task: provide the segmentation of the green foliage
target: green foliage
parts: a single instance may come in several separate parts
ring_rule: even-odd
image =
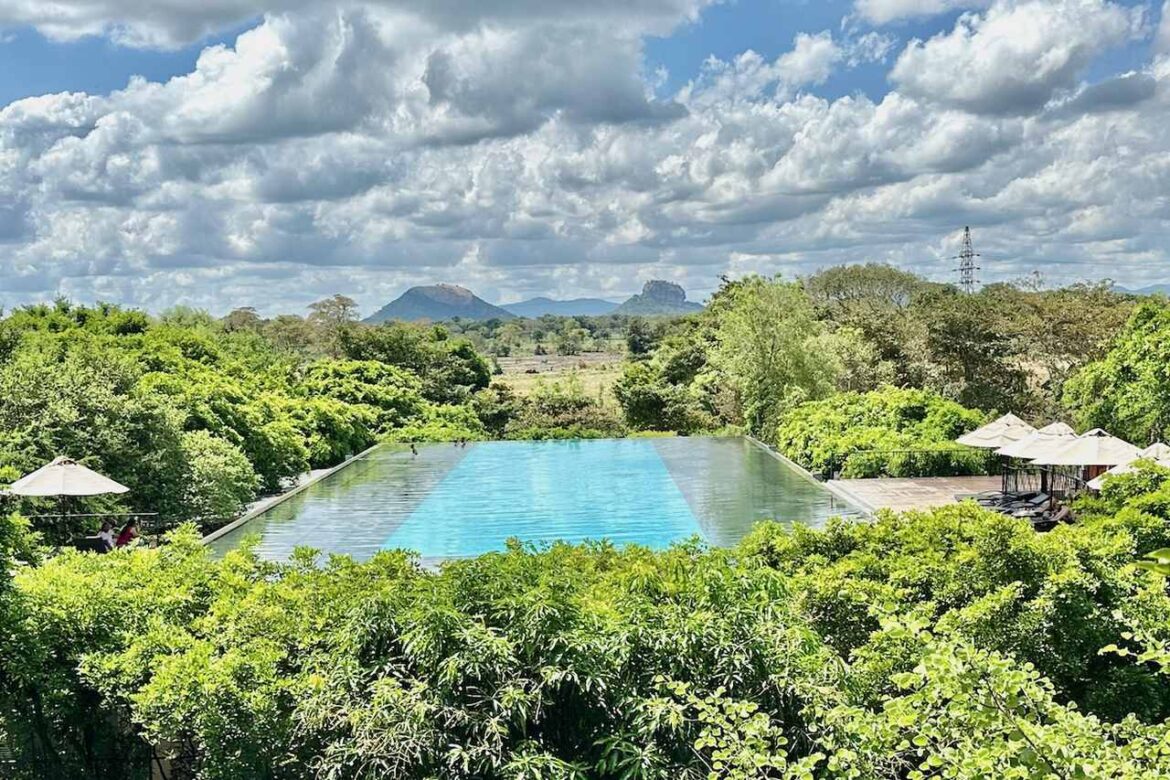
[[[310,320],[262,320],[253,312],[237,311],[220,323],[202,312],[177,308],[157,320],[106,305],[90,308],[65,303],[17,309],[0,322],[8,347],[0,363],[0,469],[25,473],[64,453],[130,487],[127,495],[78,503],[92,509],[158,512],[166,523],[198,518],[208,529],[223,522],[259,490],[275,491],[306,469],[332,466],[374,444],[380,438],[407,426],[417,438],[482,438],[484,429],[470,408],[447,409],[424,395],[466,401],[472,389],[487,385],[487,365],[465,340],[450,340],[444,332],[366,328],[355,324],[344,300],[332,299],[315,308]],[[399,339],[405,345],[401,351],[370,349],[400,361],[326,359],[320,353],[356,343],[385,347]],[[97,529],[82,526],[46,528],[54,544]],[[305,328],[304,337],[276,338],[286,328]],[[43,502],[29,502],[26,508],[41,513],[49,507]]]
[[[376,416],[378,429],[385,432],[420,415],[424,402],[421,396],[421,381],[409,371],[377,361],[322,361],[309,365],[304,371],[299,383],[299,390],[313,398],[330,398],[351,405],[369,407]]]
[[[1063,418],[1062,386],[1084,366],[1100,358],[1134,307],[1134,297],[1115,293],[1108,285],[1077,285],[1051,290],[1029,289],[1022,285],[990,285],[972,296],[885,265],[831,267],[794,285],[756,277],[724,284],[702,313],[651,328],[635,321],[629,324],[633,362],[615,388],[628,425],[634,428],[691,432],[733,425],[765,437],[801,402],[827,397],[832,391],[867,392],[888,385],[922,389],[983,412],[1010,411],[1037,419]],[[1084,408],[1085,427],[1101,425],[1121,434],[1110,398],[1130,394],[1123,405],[1131,410],[1155,408],[1135,395],[1156,398],[1160,391],[1156,371],[1167,357],[1151,355],[1146,379],[1127,389],[1123,370],[1089,369],[1065,400]],[[892,473],[967,473],[984,468],[973,453],[952,451],[918,463],[892,464]],[[1146,417],[1134,440],[1152,438],[1162,411],[1132,412]],[[1149,336],[1148,329],[1134,335],[1134,351]],[[876,467],[866,464],[857,474],[874,473]]]
[[[774,429],[782,413],[807,400],[824,398],[835,386],[837,364],[822,352],[825,342],[819,339],[821,329],[814,319],[812,307],[799,284],[753,277],[727,286],[719,291],[718,316],[713,330],[714,346],[708,360],[723,381],[734,390],[745,423],[752,432],[760,433]]]
[[[811,471],[825,475],[841,474],[845,478],[888,476],[938,476],[987,473],[988,463],[985,453],[953,444],[954,438],[984,423],[984,415],[926,391],[887,388],[867,393],[842,393],[825,400],[803,404],[787,414],[775,433],[775,443],[783,454]]]
[[[614,394],[623,411],[627,424],[638,430],[667,430],[682,433],[692,433],[714,428],[714,419],[703,413],[698,399],[691,388],[661,380],[661,374],[651,365],[644,362],[626,363],[622,376],[614,386]]]
[[[115,761],[123,773],[156,745],[186,772],[207,778],[543,777],[648,778],[1093,777],[1131,779],[1168,776],[1170,694],[1148,670],[1100,647],[1123,640],[1117,608],[1148,592],[1146,574],[1122,564],[1136,553],[1130,522],[1116,521],[1036,535],[1026,524],[966,505],[814,530],[764,524],[738,550],[709,550],[690,542],[660,553],[603,544],[510,549],[426,571],[404,552],[385,552],[362,564],[300,550],[288,564],[263,563],[247,547],[213,561],[190,530],[180,531],[166,547],[95,556],[70,553],[17,573],[8,599],[12,642],[0,642],[0,717],[18,749],[17,777],[32,777],[49,760],[57,778],[118,776],[97,759]]]
[[[1138,443],[1148,443],[1167,438],[1170,433],[1170,345],[1170,308],[1163,303],[1146,303],[1137,309],[1106,355],[1100,360],[1084,367],[1065,385],[1065,402],[1075,411],[1079,423],[1087,427],[1103,427],[1116,435]]]
[[[1142,569],[1156,573],[1164,577],[1170,576],[1170,548],[1161,548],[1147,554],[1144,560],[1138,561],[1137,566]]]
[[[21,350],[0,368],[0,464],[28,473],[63,453],[88,464],[128,486],[143,508],[174,515],[183,511],[181,500],[182,457],[180,447],[183,415],[159,396],[137,391],[141,370],[130,356],[102,345],[96,338],[79,336],[73,343],[52,334],[25,339]]]
[[[614,410],[586,395],[579,379],[572,375],[563,381],[547,383],[540,382],[518,407],[516,414],[507,424],[504,431],[505,438],[520,439],[558,439],[615,437],[624,435],[624,427]]]
[[[1087,363],[1100,357],[1133,308],[1132,298],[1115,292],[1107,285],[1078,285],[1048,290],[1032,285],[988,285],[972,296],[888,266],[872,265],[831,267],[803,281],[818,315],[832,330],[853,329],[876,353],[883,380],[892,372],[892,384],[929,389],[970,407],[986,410],[1008,409],[1042,419],[1061,416],[1060,393],[1066,379]]]
[[[760,435],[774,427],[783,413],[806,400],[825,397],[841,383],[841,387],[866,386],[889,373],[872,348],[860,341],[856,331],[843,330],[835,334],[818,322],[809,298],[800,285],[756,276],[736,282],[726,281],[703,313],[663,328],[655,336],[657,347],[649,358],[629,364],[614,390],[630,427],[691,433],[735,424]]]
[[[471,406],[486,431],[493,437],[502,438],[508,425],[518,413],[523,402],[507,384],[496,382],[472,395]]]
[[[1053,682],[1064,701],[1072,700],[1100,715],[1115,719],[1133,711],[1152,721],[1170,716],[1170,689],[1151,684],[1151,673],[1099,655],[1100,648],[1117,639],[1125,627],[1117,614],[1141,588],[1141,579],[1130,561],[1148,545],[1164,546],[1170,535],[1164,523],[1153,525],[1137,515],[1095,520],[1039,535],[1025,523],[965,504],[924,512],[880,515],[873,523],[832,523],[823,533],[761,525],[742,545],[745,550],[795,579],[793,586],[804,595],[804,607],[820,633],[842,653],[876,653],[871,660],[878,671],[896,659],[893,648],[875,645],[873,634],[887,615],[914,615],[935,630],[958,633],[981,648],[1025,658]]]
[[[652,353],[658,342],[654,326],[642,317],[631,318],[626,330],[626,345],[628,354],[635,359],[640,359]]]
[[[386,438],[390,440],[404,442],[429,442],[474,441],[488,438],[488,433],[474,409],[468,406],[452,406],[427,404],[420,417],[408,424],[391,432]]]
[[[376,361],[409,370],[421,377],[423,397],[435,403],[458,403],[466,400],[470,393],[489,386],[492,369],[467,339],[451,339],[448,330],[438,326],[429,327],[397,322],[387,322],[375,327],[352,327],[340,331],[339,342],[342,353],[351,360]]]
[[[204,528],[213,528],[224,524],[237,516],[256,493],[258,478],[248,459],[239,448],[207,431],[186,431],[180,438],[180,449],[186,468],[183,478],[183,502],[190,517],[197,519]]]

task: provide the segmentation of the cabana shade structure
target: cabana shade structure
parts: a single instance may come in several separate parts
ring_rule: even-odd
[[[1005,495],[1033,493],[1049,495],[1053,488],[1048,471],[1027,462],[1041,453],[1053,443],[1063,443],[1076,439],[1076,432],[1066,424],[1058,422],[1048,425],[1014,442],[998,449],[994,452],[1003,458],[1002,491]]]
[[[1170,445],[1159,442],[1141,450],[1140,457],[1157,460],[1170,459]]]
[[[1111,435],[1101,429],[1094,429],[1071,441],[1065,442],[1049,441],[1031,459],[1034,464],[1044,466],[1055,466],[1110,467],[1130,462],[1140,455],[1140,450],[1132,444]]]
[[[958,438],[956,442],[963,445],[983,449],[990,449],[995,450],[1017,441],[1035,432],[1035,428],[1013,414],[1009,413],[992,422],[985,425]]]
[[[129,492],[128,488],[66,457],[58,457],[48,464],[14,482],[9,489],[10,494],[31,497],[91,496],[105,494],[119,494]]]
[[[1130,473],[1137,470],[1140,461],[1149,461],[1159,466],[1170,468],[1170,447],[1163,443],[1157,443],[1140,451],[1139,456],[1131,461],[1115,466],[1103,474],[1088,482],[1087,487],[1098,492],[1103,486],[1105,477]]]
[[[1012,443],[1006,445],[996,450],[996,454],[1006,457],[1030,460],[1044,454],[1049,445],[1054,442],[1069,441],[1077,438],[1074,430],[1066,424],[1057,422],[1049,425],[1035,431]]]

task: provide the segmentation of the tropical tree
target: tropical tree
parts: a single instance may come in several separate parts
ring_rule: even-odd
[[[709,356],[710,364],[720,375],[720,379],[736,392],[745,424],[756,433],[774,430],[783,412],[805,401],[824,397],[832,391],[836,379],[833,361],[816,351],[817,338],[823,331],[814,316],[810,302],[799,284],[755,277],[721,289],[712,305],[721,312],[713,328],[714,348]]]
[[[357,320],[357,303],[352,299],[339,293],[328,298],[315,302],[309,306],[310,313],[307,319],[308,324],[316,329],[320,340],[324,344],[327,354],[337,358],[343,350],[340,341],[340,333]]]
[[[1114,434],[1137,443],[1146,444],[1170,437],[1170,305],[1150,302],[1137,308],[1109,351],[1101,360],[1088,364],[1065,384],[1064,400],[1084,427],[1104,427]]]

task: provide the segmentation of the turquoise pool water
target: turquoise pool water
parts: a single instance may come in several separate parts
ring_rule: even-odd
[[[734,544],[759,520],[769,519],[818,525],[832,515],[852,514],[852,508],[745,438],[676,438],[551,442],[483,442],[460,447],[450,444],[420,445],[416,457],[407,448],[387,445],[210,543],[218,553],[238,545],[249,534],[260,535],[259,552],[269,559],[285,559],[297,545],[365,559],[382,549],[404,548],[417,551],[426,562],[501,550],[510,537],[537,543],[602,539],[661,548],[679,540],[697,536],[717,545]]]

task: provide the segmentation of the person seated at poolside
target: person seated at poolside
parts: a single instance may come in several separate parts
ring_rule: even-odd
[[[137,529],[137,520],[131,517],[127,522],[119,534],[116,541],[116,547],[120,548],[129,544],[139,536]]]
[[[108,520],[102,521],[101,529],[95,537],[105,543],[107,551],[112,550],[115,546],[116,539],[114,533],[114,525]]]

